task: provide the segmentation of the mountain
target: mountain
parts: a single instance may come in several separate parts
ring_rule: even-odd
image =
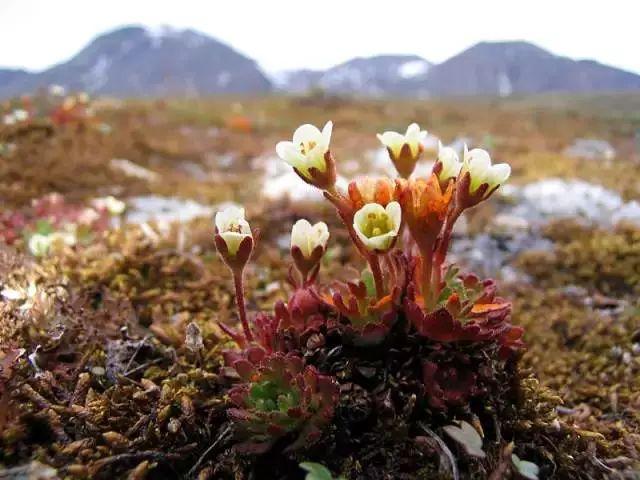
[[[630,90],[640,89],[640,76],[635,74],[601,64],[595,61],[585,60],[578,61],[555,55],[530,43],[522,42],[481,42],[431,69],[427,79],[427,89],[433,96],[452,95],[509,95],[515,93],[571,92],[573,93]]]
[[[154,30],[135,26],[122,28],[99,36],[70,60],[39,73],[23,76],[0,73],[0,96],[8,96],[32,91],[39,87],[57,84],[64,86],[71,90],[84,90],[92,93],[125,96],[200,95],[222,93],[257,93],[269,91],[272,85],[255,62],[215,39],[191,30],[177,30],[165,27]]]
[[[512,42],[481,42],[440,64],[431,64],[418,56],[383,56],[354,59],[322,72],[305,70],[290,72],[279,80],[279,87],[285,91],[296,92],[306,91],[312,88],[320,88],[330,93],[354,93],[360,95],[456,96],[469,95],[495,95],[528,94],[550,92],[562,92],[579,93],[613,91],[640,90],[640,76],[590,60],[576,60],[559,56],[527,42],[516,41]]]
[[[300,70],[285,72],[267,78],[255,61],[237,52],[223,43],[194,30],[177,30],[166,27],[155,29],[132,26],[118,29],[99,36],[72,58],[45,71],[33,73],[22,70],[0,69],[0,98],[32,92],[41,87],[58,84],[70,90],[84,90],[91,93],[127,97],[182,95],[194,96],[225,93],[262,93],[271,91],[274,86],[283,92],[300,93],[318,88],[329,93],[368,96],[411,96],[506,95],[554,92],[583,93],[594,92],[640,90],[640,75],[625,71],[588,60],[576,60],[556,55],[532,44],[520,41],[506,42],[481,42],[437,65],[415,55],[385,55],[355,58],[326,70]]]
[[[401,94],[408,91],[414,94],[419,94],[423,89],[425,77],[432,65],[426,60],[416,55],[380,55],[366,58],[358,57],[333,67],[325,71],[302,70],[287,72],[279,77],[276,84],[286,91],[293,92],[303,92],[316,88],[339,94],[354,94],[374,96],[393,94]]]

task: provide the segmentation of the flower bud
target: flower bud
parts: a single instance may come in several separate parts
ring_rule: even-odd
[[[438,158],[436,163],[434,166],[434,170],[440,182],[441,186],[445,187],[449,180],[454,179],[458,176],[463,165],[454,149],[450,147],[443,146],[439,141]]]
[[[367,250],[379,253],[385,252],[391,249],[394,245],[400,229],[402,214],[400,204],[394,201],[388,204],[386,208],[379,204],[375,203],[370,203],[365,205],[355,213],[353,227],[359,239]]]
[[[427,131],[421,131],[417,123],[412,123],[407,129],[405,135],[390,130],[376,136],[387,149],[389,156],[401,177],[407,178],[411,175],[420,156],[424,150],[423,142],[427,135]]]
[[[225,262],[232,270],[238,269],[242,269],[248,260],[252,252],[254,243],[251,229],[248,222],[245,219],[245,213],[244,208],[230,206],[216,214],[215,219],[215,227],[216,229],[215,242],[218,251]]]
[[[492,165],[489,153],[485,150],[476,148],[469,151],[465,144],[463,164],[458,180],[457,197],[458,203],[465,208],[468,208],[487,198],[502,184],[509,178],[511,172],[511,168],[508,164],[504,163]]]
[[[279,157],[291,165],[299,176],[306,182],[321,189],[325,190],[334,186],[336,179],[335,165],[329,149],[332,130],[332,122],[328,121],[322,131],[310,124],[304,124],[297,128],[293,135],[293,141],[280,141],[276,146],[276,151]]]
[[[291,234],[291,254],[294,260],[296,267],[302,275],[304,282],[313,281],[319,269],[319,263],[326,250],[326,246],[329,238],[329,233],[327,225],[323,222],[319,222],[312,226],[306,219],[301,219],[294,224]]]
[[[378,203],[384,207],[389,203],[397,199],[397,187],[396,182],[388,178],[378,178],[364,177],[349,183],[348,190],[349,199],[355,210],[362,208],[366,203]]]

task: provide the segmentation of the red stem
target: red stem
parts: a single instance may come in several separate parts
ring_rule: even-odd
[[[249,343],[253,341],[253,336],[250,329],[247,319],[245,304],[243,280],[243,269],[239,272],[233,272],[234,281],[236,298],[236,302],[240,319],[241,321],[246,340]]]
[[[434,253],[434,261],[431,282],[431,289],[435,292],[439,293],[439,289],[441,281],[442,271],[442,266],[446,258],[452,236],[453,226],[462,213],[463,209],[455,208],[448,217],[442,235]]]
[[[381,267],[380,269],[379,257],[375,254],[371,254],[368,258],[374,281],[376,291],[376,295],[379,301],[384,295],[384,282]]]

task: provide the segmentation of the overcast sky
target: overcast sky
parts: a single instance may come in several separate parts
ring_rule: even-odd
[[[301,68],[326,68],[353,57],[389,53],[418,54],[433,62],[440,62],[479,41],[521,39],[533,42],[555,53],[581,59],[588,58],[640,73],[640,3],[636,0],[579,1],[569,0],[464,0],[318,0],[314,1],[292,0],[172,0],[0,0],[0,66],[42,69],[71,57],[97,34],[125,24],[164,25],[193,28],[209,34],[254,58],[267,71]]]

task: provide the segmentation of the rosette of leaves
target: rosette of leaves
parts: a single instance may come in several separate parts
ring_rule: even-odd
[[[259,355],[255,349],[249,359],[240,359],[234,362],[233,367],[244,382],[230,389],[229,398],[235,407],[228,409],[228,415],[238,428],[238,432],[244,440],[235,448],[248,453],[262,453],[268,450],[274,442],[288,435],[292,436],[292,442],[286,450],[293,450],[312,444],[321,436],[322,428],[331,421],[339,395],[339,387],[334,378],[320,374],[313,366],[305,366],[300,357],[278,353]]]
[[[377,345],[383,341],[395,323],[402,308],[403,300],[407,291],[408,277],[407,273],[408,267],[408,260],[400,251],[389,255],[390,292],[381,298],[376,298],[376,294],[372,274],[366,269],[358,282],[335,283],[332,295],[327,295],[323,297],[326,303],[332,306],[340,317],[336,326],[354,345],[365,346]]]
[[[495,282],[491,279],[481,280],[474,275],[459,275],[457,267],[450,267],[443,280],[443,285],[436,309],[425,313],[422,307],[422,299],[415,295],[415,290],[411,288],[404,304],[405,312],[409,320],[420,336],[439,342],[451,342],[464,341],[475,342],[497,340],[501,346],[500,352],[503,357],[507,357],[524,346],[521,339],[523,331],[520,327],[513,326],[510,322],[511,304],[498,296]]]

